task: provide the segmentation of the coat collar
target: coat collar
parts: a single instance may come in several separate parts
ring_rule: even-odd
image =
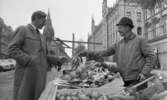
[[[131,33],[128,37],[124,38],[124,41],[127,42],[130,40],[134,39],[136,36],[132,31]]]
[[[37,28],[32,24],[28,24],[28,27],[33,33],[39,34],[40,32],[38,29],[39,33],[37,32]]]
[[[34,30],[38,29],[32,24],[30,24],[33,28]]]
[[[27,25],[29,29],[33,32],[36,32],[35,26],[34,28],[32,25],[33,24],[29,24]]]

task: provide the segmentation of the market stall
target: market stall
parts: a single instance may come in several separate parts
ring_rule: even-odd
[[[121,80],[122,79],[118,77],[118,74],[113,74],[113,68],[111,72],[111,66],[116,68],[116,64],[108,64],[100,62],[92,61],[81,63],[82,61],[78,59],[77,63],[72,62],[71,68],[67,70],[62,70],[61,73],[60,77],[59,77],[48,83],[47,87],[46,88],[41,95],[42,96],[38,99],[41,100],[155,100],[157,99],[154,99],[159,97],[159,95],[163,95],[165,98],[164,94],[166,93],[162,83],[156,75],[154,75],[143,81],[133,86],[127,88],[123,87],[123,83],[120,81],[116,83],[117,80]],[[136,92],[135,89],[142,84],[146,83],[144,82],[149,82],[150,84],[148,88],[139,92]],[[156,100],[166,100],[161,98]]]

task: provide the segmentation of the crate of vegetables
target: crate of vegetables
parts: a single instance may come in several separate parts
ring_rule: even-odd
[[[93,61],[88,61],[90,62],[82,63],[77,67],[76,67],[74,71],[74,69],[68,70],[64,70],[63,73],[60,78],[64,80],[66,80],[72,84],[76,85],[85,86],[83,87],[93,88],[100,87],[110,82],[114,79],[114,73],[110,71],[107,67],[104,66],[107,66],[99,62]]]
[[[109,100],[108,98],[112,97],[116,92],[120,92],[121,90],[120,88],[120,91],[116,90],[113,91],[112,89],[114,88],[111,87],[107,87],[91,88],[85,88],[80,86],[74,85],[73,85],[69,83],[65,80],[63,80],[58,78],[48,83],[45,89],[42,93],[39,99],[40,100],[93,100],[91,99],[96,100]],[[58,88],[60,87],[65,87],[63,88]]]
[[[80,61],[76,61],[77,63],[72,62],[71,64],[71,68],[67,70],[62,70],[62,73],[59,78],[56,79],[49,83],[44,91],[41,95],[40,99],[38,100],[52,100],[54,99],[59,100],[87,100],[91,99],[97,100],[100,98],[103,100],[108,97],[107,94],[112,94],[111,92],[112,88],[106,87],[101,87],[103,86],[114,80],[114,74],[109,71],[108,67],[106,67],[106,64],[100,62],[94,61],[87,61],[83,63],[80,59]],[[48,97],[53,99],[51,99],[47,99]],[[51,96],[47,96],[47,94],[49,95]],[[89,98],[90,99],[87,99],[85,98]],[[46,99],[43,99],[44,98]],[[64,98],[66,99],[63,99]]]

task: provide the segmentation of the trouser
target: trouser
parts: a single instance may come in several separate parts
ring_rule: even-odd
[[[131,80],[129,81],[124,81],[124,86],[127,87],[135,85],[141,81],[137,80]],[[147,82],[143,84],[138,87],[137,87],[136,91],[139,91],[144,89],[147,88]]]

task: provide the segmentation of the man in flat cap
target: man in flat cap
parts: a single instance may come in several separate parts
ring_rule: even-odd
[[[117,25],[118,29],[118,31],[123,38],[117,43],[116,43],[106,50],[97,52],[90,52],[86,51],[79,54],[79,56],[83,56],[98,55],[104,57],[109,56],[115,54],[116,60],[118,67],[119,68],[111,68],[111,70],[118,71],[122,77],[122,78],[124,82],[124,86],[127,87],[138,83],[143,80],[149,76],[150,72],[153,67],[155,60],[155,55],[152,48],[150,46],[143,38],[138,36],[132,32],[132,30],[134,27],[133,23],[131,19],[127,17],[123,17],[119,22]],[[147,84],[144,84],[138,88],[138,90],[143,89],[147,87]]]
[[[55,65],[62,60],[61,61],[63,64],[62,59],[64,60],[64,58],[61,58],[50,56],[47,55],[47,50],[45,38],[40,34],[39,29],[43,29],[41,28],[45,25],[46,19],[46,14],[42,11],[37,11],[33,13],[31,17],[31,24],[29,24],[25,26],[21,26],[17,28],[12,38],[12,40],[9,46],[8,51],[10,57],[14,58],[17,62],[16,69],[15,68],[14,91],[14,100],[38,100],[39,97],[41,93],[44,89],[45,88],[46,78],[48,66],[50,63]]]

